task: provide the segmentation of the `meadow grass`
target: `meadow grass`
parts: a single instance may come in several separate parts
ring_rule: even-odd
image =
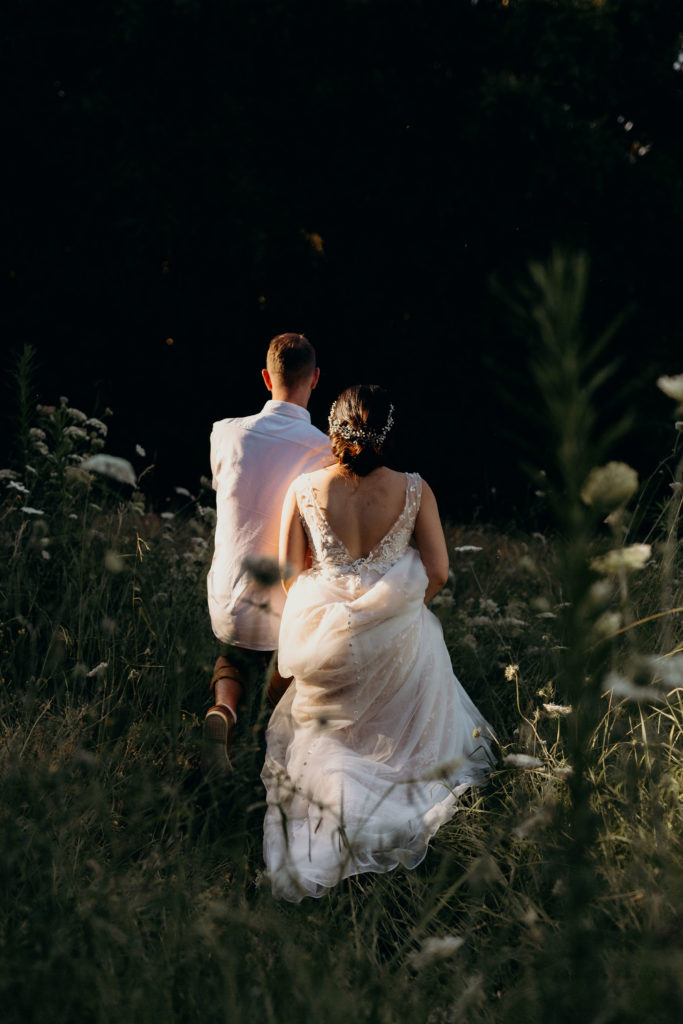
[[[246,715],[229,780],[205,778],[200,769],[200,737],[215,649],[204,599],[214,515],[205,492],[180,495],[164,518],[146,506],[143,492],[83,469],[83,460],[101,450],[107,427],[63,402],[23,418],[22,462],[2,474],[0,619],[0,771],[2,783],[0,846],[0,1000],[3,1021],[140,1021],[393,1022],[679,1021],[683,1010],[681,791],[683,784],[683,673],[680,617],[668,612],[683,603],[677,536],[680,486],[650,520],[651,554],[639,568],[590,569],[591,560],[636,541],[623,500],[608,528],[579,494],[593,455],[586,436],[581,459],[569,458],[555,487],[570,499],[553,532],[528,534],[480,525],[446,528],[453,569],[448,585],[434,602],[459,679],[497,731],[499,760],[487,787],[466,795],[454,820],[439,832],[419,869],[349,879],[320,900],[291,905],[272,900],[260,857],[265,797],[259,780],[266,713],[260,694]],[[558,444],[567,443],[562,410],[557,416]]]

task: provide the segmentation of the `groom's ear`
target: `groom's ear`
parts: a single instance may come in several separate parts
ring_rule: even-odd
[[[320,369],[316,366],[312,380],[311,387],[312,391],[316,387],[319,379],[320,373]]]
[[[273,389],[272,380],[268,370],[265,367],[261,372],[265,385],[268,390],[272,392]]]

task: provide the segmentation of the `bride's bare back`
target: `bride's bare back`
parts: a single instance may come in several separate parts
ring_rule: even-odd
[[[367,556],[391,528],[404,509],[406,495],[406,475],[381,466],[366,477],[356,476],[341,472],[337,466],[331,466],[312,474],[310,478],[317,502],[334,533],[342,542],[353,559]]]
[[[363,558],[383,539],[401,514],[405,505],[407,480],[406,475],[381,466],[364,477],[346,473],[336,464],[310,475],[310,481],[318,504],[335,535],[344,545],[352,559]],[[448,554],[434,494],[427,483],[423,480],[421,502],[414,529],[414,539],[428,577],[425,599],[429,600],[445,584],[448,573]],[[298,511],[295,495],[290,488],[283,510],[280,540],[280,563],[290,570],[283,586],[288,590],[296,577],[306,567],[308,543]]]

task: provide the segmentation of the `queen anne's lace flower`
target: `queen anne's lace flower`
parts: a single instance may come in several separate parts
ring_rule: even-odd
[[[612,550],[592,560],[590,565],[593,570],[605,575],[615,574],[622,570],[635,570],[643,568],[651,556],[652,550],[650,544],[634,544],[624,548]]]
[[[660,376],[657,380],[657,385],[664,394],[680,403],[683,403],[683,373],[675,376]]]
[[[609,509],[613,509],[625,504],[638,488],[638,476],[635,470],[623,462],[613,461],[602,467],[596,467],[591,470],[581,491],[581,497],[585,504]]]

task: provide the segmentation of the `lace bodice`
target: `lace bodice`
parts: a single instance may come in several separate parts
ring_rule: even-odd
[[[421,477],[416,473],[406,473],[406,495],[403,509],[391,528],[366,556],[353,559],[344,544],[334,533],[317,501],[310,475],[303,475],[297,478],[294,485],[299,511],[310,546],[313,570],[339,575],[347,572],[358,573],[363,567],[382,573],[389,569],[407,550],[420,506],[422,487]]]

